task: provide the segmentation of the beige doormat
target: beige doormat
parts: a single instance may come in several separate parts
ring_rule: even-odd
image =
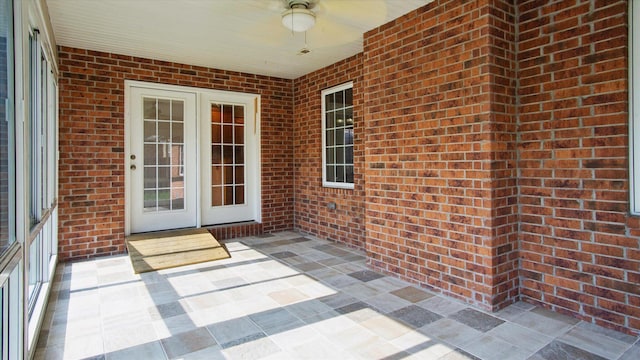
[[[126,237],[126,244],[135,274],[192,264],[228,258],[230,254],[225,247],[218,242],[208,230],[202,229],[195,229],[175,230],[138,234]]]

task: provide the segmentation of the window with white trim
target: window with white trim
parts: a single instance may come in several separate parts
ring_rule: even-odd
[[[353,82],[337,86],[322,91],[322,111],[323,117],[322,121],[323,167],[323,186],[328,187],[354,189],[354,128],[353,105]]]
[[[630,91],[629,105],[630,123],[629,121],[630,137],[630,158],[629,162],[630,170],[630,210],[632,214],[640,215],[640,57],[637,53],[640,49],[640,1],[629,1],[629,93]]]

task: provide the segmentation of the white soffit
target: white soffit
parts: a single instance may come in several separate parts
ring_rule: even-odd
[[[364,33],[431,2],[433,0],[313,0],[317,24],[306,33],[306,45],[312,52],[302,55],[297,54],[305,45],[305,33],[293,33],[281,24],[281,13],[286,9],[284,0],[47,0],[56,40],[59,45],[235,71],[293,79],[334,63],[362,51]]]

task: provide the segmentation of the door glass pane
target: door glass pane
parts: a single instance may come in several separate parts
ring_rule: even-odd
[[[183,101],[177,100],[172,100],[171,104],[172,108],[171,110],[172,112],[172,120],[176,122],[182,122],[184,119],[184,105]]]
[[[244,186],[236,186],[235,191],[235,202],[238,203],[244,203]]]
[[[181,210],[185,208],[184,199],[184,148],[184,102],[180,100],[175,100],[156,98],[145,98],[143,102],[145,111],[144,132],[144,211],[162,211]]]
[[[224,205],[233,205],[234,203],[234,187],[232,186],[225,186],[224,189]]]
[[[222,187],[218,186],[214,186],[213,188],[212,186],[212,201],[211,199],[212,206],[221,206],[223,205],[222,196]]]
[[[212,170],[211,175],[212,195],[211,206],[237,205],[245,203],[244,188],[237,185],[244,185],[245,177],[244,169],[245,158],[244,151],[245,111],[244,106],[224,104],[211,104],[211,138],[212,156],[211,160]]]

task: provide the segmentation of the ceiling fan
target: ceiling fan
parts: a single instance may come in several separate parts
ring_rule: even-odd
[[[304,37],[304,47],[296,52],[299,55],[307,54],[312,51],[308,47],[312,47],[313,53],[338,46],[348,44],[362,37],[362,33],[380,23],[385,17],[387,13],[387,0],[252,0],[267,5],[270,20],[257,22],[251,33],[263,34],[268,33],[274,34],[263,41],[270,41],[273,46],[284,46],[297,42],[298,37]],[[277,22],[283,31],[278,31],[271,27]],[[285,36],[286,32],[296,38],[292,41],[291,37]]]
[[[285,0],[287,9],[282,14],[282,24],[289,29],[295,32],[305,32],[315,25],[316,15],[312,10],[315,6],[316,0]]]

